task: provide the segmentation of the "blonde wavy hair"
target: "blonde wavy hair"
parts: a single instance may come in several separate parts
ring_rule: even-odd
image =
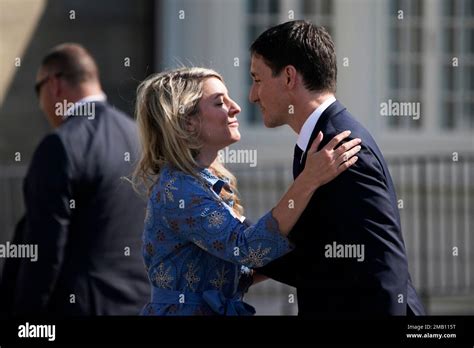
[[[201,146],[199,138],[200,129],[193,131],[189,130],[188,121],[190,117],[199,117],[199,102],[202,98],[204,81],[209,78],[217,78],[223,82],[225,82],[220,74],[210,69],[195,67],[183,67],[152,75],[145,80],[138,86],[135,113],[141,141],[141,157],[132,176],[132,182],[136,190],[140,185],[144,185],[149,195],[153,185],[159,176],[161,170],[165,164],[169,165],[200,180],[196,158],[199,153]],[[209,169],[217,176],[230,181],[229,186],[233,193],[225,189],[221,190],[221,198],[225,200],[232,198],[234,202],[233,211],[240,216],[244,213],[238,194],[236,178],[221,162],[215,161]]]

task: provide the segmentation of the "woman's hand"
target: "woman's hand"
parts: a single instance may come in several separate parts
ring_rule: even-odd
[[[351,131],[345,131],[335,136],[326,146],[319,151],[317,151],[319,145],[323,139],[323,135],[320,131],[308,152],[305,167],[302,173],[307,181],[311,183],[312,187],[316,189],[332,180],[355,163],[358,158],[355,154],[361,150],[361,139],[357,138],[347,142],[335,149],[339,143],[350,135]]]
[[[335,149],[338,144],[350,135],[350,131],[345,131],[335,136],[323,149],[318,152],[317,149],[323,138],[323,134],[320,132],[309,149],[304,170],[296,179],[282,198],[272,211],[273,217],[277,220],[280,231],[283,235],[287,236],[299,218],[309,202],[315,190],[321,186],[332,180],[352,165],[357,161],[357,156],[354,156],[360,149],[361,140],[357,138],[341,145]]]

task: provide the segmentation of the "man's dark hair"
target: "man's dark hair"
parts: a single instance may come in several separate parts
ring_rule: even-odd
[[[314,25],[308,21],[298,20],[284,23],[270,28],[261,34],[252,44],[250,48],[251,53],[262,57],[267,65],[271,68],[273,76],[277,76],[285,66],[292,65],[302,75],[305,87],[312,91],[316,91],[320,92],[327,91],[335,93],[336,89],[337,73],[337,65],[334,44],[329,34],[324,27]]]
[[[99,74],[97,66],[93,58],[87,50],[81,45],[74,43],[64,43],[53,48],[43,59],[41,65],[42,67],[51,73],[59,74],[72,86],[77,86],[81,83],[99,81]]]

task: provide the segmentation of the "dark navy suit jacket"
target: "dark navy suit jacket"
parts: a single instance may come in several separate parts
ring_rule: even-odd
[[[141,238],[146,204],[121,177],[130,175],[138,158],[139,144],[136,126],[130,118],[104,102],[95,102],[95,116],[92,120],[84,116],[71,116],[55,131],[44,138],[35,152],[24,183],[24,193],[26,212],[21,238],[23,243],[38,244],[38,262],[32,262],[26,258],[19,262],[16,280],[15,293],[11,308],[14,314],[95,315],[138,315],[142,307],[149,300],[149,286],[141,255]]]
[[[345,317],[353,316],[424,314],[424,309],[412,285],[409,274],[395,191],[389,171],[381,152],[369,132],[357,121],[351,115],[342,104],[336,101],[323,112],[314,129],[308,145],[308,150],[320,130],[324,133],[324,138],[318,150],[324,146],[336,135],[345,130],[352,130],[351,136],[344,141],[356,138],[362,138],[362,150],[356,155],[360,158],[351,168],[340,175],[334,180],[318,189],[290,234],[290,238],[297,245],[294,251],[260,269],[260,272],[277,280],[296,287],[297,291],[299,315],[313,315]],[[364,260],[361,262],[347,254],[345,258],[331,257],[326,252],[335,242],[337,246],[364,245]],[[304,169],[306,158],[306,151],[301,162],[295,158],[294,171],[295,178]]]

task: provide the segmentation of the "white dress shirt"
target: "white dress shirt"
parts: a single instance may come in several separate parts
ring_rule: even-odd
[[[310,138],[315,126],[320,117],[325,110],[337,100],[334,96],[329,96],[318,108],[317,107],[307,119],[303,125],[299,134],[297,142],[297,146],[302,150],[301,160],[306,151]]]

